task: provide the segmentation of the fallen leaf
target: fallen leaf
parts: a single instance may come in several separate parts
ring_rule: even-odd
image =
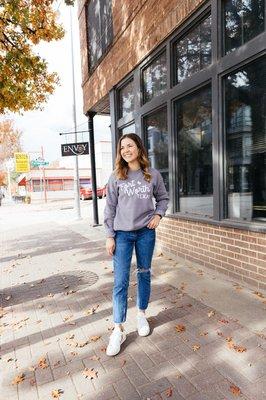
[[[230,337],[229,337],[227,338],[226,339],[227,343],[228,341],[227,345],[229,348],[235,350],[237,352],[242,353],[248,350],[245,347],[236,345],[233,341],[234,340]]]
[[[48,365],[45,357],[41,357],[43,358],[40,358],[38,362],[38,366],[42,369],[44,369],[48,368]]]
[[[53,390],[51,393],[52,397],[55,398],[59,398],[61,395],[62,394],[64,393],[63,390],[59,389],[55,389],[57,390]]]
[[[195,351],[199,350],[201,346],[199,345],[193,345],[192,347],[193,351]]]
[[[88,378],[93,379],[98,377],[98,372],[96,371],[92,368],[86,368],[83,372],[83,373],[85,376],[85,378]]]
[[[91,342],[95,342],[101,338],[101,336],[98,336],[94,335],[96,336],[91,336],[90,339]]]
[[[121,360],[121,367],[122,367],[126,364],[126,360]]]
[[[241,392],[240,388],[236,386],[233,384],[231,385],[230,386],[230,390],[232,394],[236,396],[240,396]]]
[[[11,299],[12,296],[10,295],[6,297],[5,296],[5,300],[7,300],[7,301]]]
[[[180,324],[179,324],[175,326],[176,331],[179,332],[183,332],[187,329],[186,328],[184,325]]]
[[[199,275],[203,275],[203,271],[200,269],[195,272]]]
[[[25,377],[25,373],[24,375],[23,373],[18,375],[13,379],[12,383],[13,385],[18,384],[24,381]]]
[[[165,393],[167,398],[172,397],[173,391],[171,387],[167,389]]]
[[[70,315],[63,318],[64,323],[65,322],[72,318],[73,316],[74,315]]]
[[[74,334],[70,334],[66,336],[66,339],[72,339],[76,336]]]
[[[98,304],[96,307],[93,307],[89,309],[86,311],[85,312],[86,315],[90,315],[94,314],[99,306]]]
[[[264,298],[264,295],[260,292],[256,291],[252,292],[257,296],[261,298]]]
[[[245,352],[246,351],[248,350],[244,347],[242,346],[235,345],[234,348],[235,351],[241,353]]]
[[[215,311],[213,310],[211,311],[207,314],[209,318],[210,318],[215,315]]]

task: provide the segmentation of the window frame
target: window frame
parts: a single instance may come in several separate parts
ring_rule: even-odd
[[[215,225],[266,232],[266,225],[262,222],[253,221],[249,222],[242,220],[237,221],[227,218],[226,146],[225,127],[225,101],[223,80],[225,76],[236,71],[255,60],[266,54],[266,31],[264,31],[232,52],[223,55],[223,0],[208,0],[191,15],[144,59],[128,76],[110,91],[111,108],[112,110],[112,99],[115,99],[118,90],[130,76],[134,76],[135,109],[131,120],[117,119],[117,103],[113,101],[113,115],[112,120],[117,122],[113,123],[112,135],[113,141],[117,135],[118,129],[135,121],[136,131],[143,139],[146,145],[144,118],[167,105],[167,122],[169,141],[169,182],[170,210],[169,218],[181,218]],[[212,130],[213,182],[213,218],[179,212],[179,198],[174,193],[178,180],[177,139],[175,121],[175,102],[199,89],[211,83],[212,109]],[[175,85],[174,81],[175,71],[175,60],[173,52],[173,44],[210,14],[212,19],[211,38],[212,63],[208,66],[181,82]],[[167,89],[164,93],[143,104],[142,93],[142,71],[166,49],[167,81]],[[265,19],[264,28],[266,25],[266,6],[265,9]]]

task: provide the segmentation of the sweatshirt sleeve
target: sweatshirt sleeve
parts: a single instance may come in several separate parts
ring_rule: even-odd
[[[106,203],[104,211],[104,224],[107,237],[115,237],[114,226],[114,220],[116,213],[116,208],[118,201],[118,190],[114,174],[112,174],[109,179],[107,186],[106,201]]]
[[[156,180],[154,188],[154,197],[156,201],[155,206],[155,211],[154,213],[159,215],[162,217],[164,216],[166,211],[168,207],[169,197],[165,187],[163,179],[159,171],[155,171],[157,172],[156,176]]]

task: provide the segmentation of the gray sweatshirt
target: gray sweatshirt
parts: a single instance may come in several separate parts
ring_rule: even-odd
[[[147,182],[144,178],[142,170],[132,171],[128,171],[128,178],[124,180],[117,179],[114,173],[110,176],[107,187],[107,191],[106,204],[104,212],[104,221],[107,237],[115,237],[115,231],[119,230],[126,231],[138,230],[148,225],[154,214],[158,214],[162,217],[166,212],[169,199],[161,174],[155,168],[150,168],[149,171],[152,176],[151,182]],[[155,206],[153,199],[155,197]]]

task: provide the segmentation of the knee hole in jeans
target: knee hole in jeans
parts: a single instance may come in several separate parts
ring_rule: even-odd
[[[143,267],[137,267],[136,273],[146,273],[150,272],[150,267],[147,268]]]

